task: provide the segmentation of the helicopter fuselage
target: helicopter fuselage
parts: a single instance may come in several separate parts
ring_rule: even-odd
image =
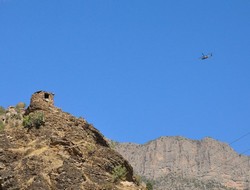
[[[207,55],[202,54],[202,57],[199,59],[203,60],[207,59],[211,57],[212,57],[212,53]]]
[[[204,56],[200,58],[203,60],[209,58],[209,56]]]

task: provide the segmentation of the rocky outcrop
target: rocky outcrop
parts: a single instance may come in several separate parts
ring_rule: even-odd
[[[157,189],[172,189],[170,181],[165,179],[174,179],[172,184],[177,181],[184,183],[180,183],[174,188],[186,186],[181,189],[196,189],[186,187],[188,181],[188,183],[197,183],[197,179],[205,188],[205,184],[220,183],[221,187],[216,189],[221,189],[229,187],[241,190],[245,189],[250,189],[250,157],[237,154],[231,147],[224,143],[222,143],[211,138],[205,138],[200,141],[192,140],[181,137],[162,137],[160,138],[142,145],[129,143],[116,143],[115,149],[119,152],[129,161],[134,168],[135,172],[150,179],[157,181]]]
[[[12,189],[47,190],[65,189],[76,190],[82,189],[87,190],[101,190],[122,189],[138,190],[143,188],[135,183],[133,175],[133,170],[130,164],[117,152],[109,147],[108,143],[100,132],[82,118],[77,118],[68,113],[64,112],[58,108],[54,107],[52,94],[47,92],[39,91],[32,96],[31,103],[25,113],[17,112],[12,113],[22,116],[14,119],[18,121],[16,126],[9,125],[11,119],[5,122],[5,126],[0,132],[0,190]],[[125,168],[125,172],[122,178],[114,179],[114,169],[118,166]],[[36,114],[40,117],[35,118]]]

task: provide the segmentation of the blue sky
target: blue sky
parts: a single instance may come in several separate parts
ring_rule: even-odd
[[[85,118],[104,134],[108,138],[122,142],[144,143],[162,136],[183,136],[194,139],[200,139],[209,136],[221,141],[229,143],[250,131],[250,62],[250,1],[246,0],[238,1],[222,0],[218,1],[212,0],[208,1],[192,0],[188,1],[148,0],[76,0],[72,1],[60,0],[0,0],[0,58],[1,78],[0,82],[1,92],[0,105],[6,107],[23,101],[29,104],[29,100],[32,93],[39,90],[51,91],[55,93],[55,105],[76,116],[81,116]],[[240,153],[250,148],[250,134],[231,145]],[[202,53],[213,53],[213,58],[202,61],[199,58]]]

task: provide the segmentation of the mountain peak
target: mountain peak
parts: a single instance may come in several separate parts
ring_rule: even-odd
[[[4,127],[0,132],[0,141],[1,145],[0,152],[0,189],[41,189],[45,190],[58,189],[82,189],[86,190],[117,189],[125,189],[138,190],[144,188],[136,184],[133,174],[133,169],[129,163],[118,153],[110,147],[102,134],[92,125],[82,118],[77,118],[69,114],[54,106],[54,94],[46,91],[38,91],[32,95],[30,103],[27,109],[20,109],[16,107],[7,110],[2,116]]]

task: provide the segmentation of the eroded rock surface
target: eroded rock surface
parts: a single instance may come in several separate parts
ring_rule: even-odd
[[[116,150],[122,154],[131,164],[134,168],[135,172],[150,179],[157,181],[156,187],[159,189],[173,189],[178,188],[190,190],[191,189],[223,189],[234,188],[240,190],[250,190],[250,157],[238,154],[228,145],[210,138],[205,138],[199,141],[180,137],[162,137],[142,145],[130,143],[116,143],[115,146]],[[207,188],[204,184],[208,184]],[[187,186],[192,183],[193,185]],[[212,185],[214,183],[214,188]]]
[[[21,121],[31,114],[43,113],[43,121],[41,126],[35,125],[30,125],[26,128],[19,122],[17,126],[13,126],[9,125],[10,120],[5,123],[4,130],[0,130],[0,190],[20,189],[39,190],[49,190],[64,189],[77,190],[82,189],[86,190],[117,189],[124,189],[138,190],[143,188],[135,184],[133,176],[133,170],[130,164],[117,152],[111,148],[103,136],[98,130],[81,118],[77,118],[68,113],[64,112],[53,105],[53,94],[41,91],[39,91],[32,96],[31,103],[25,113],[23,118],[23,113],[19,113],[22,117],[16,117],[16,120]],[[125,178],[120,181],[114,181],[112,172],[116,166],[121,166],[126,168],[126,173]],[[123,181],[128,181],[131,185],[127,188],[123,185]]]

